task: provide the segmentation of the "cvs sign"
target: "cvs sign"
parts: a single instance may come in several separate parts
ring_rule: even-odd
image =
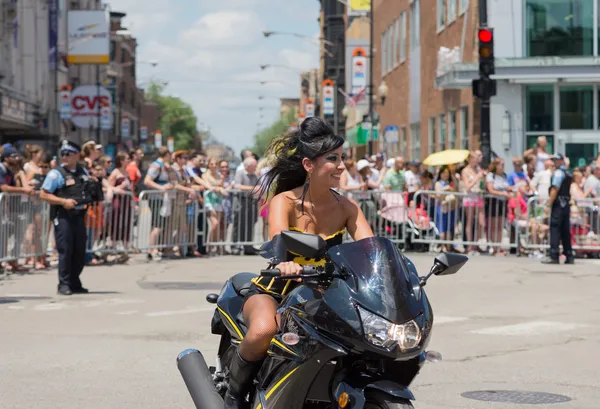
[[[97,128],[99,124],[99,120],[102,116],[101,111],[105,112],[108,107],[112,112],[112,100],[110,92],[104,87],[99,88],[93,85],[84,85],[74,89],[71,94],[71,102],[72,114],[71,121],[76,127],[83,128]],[[105,129],[112,127],[112,115],[107,118],[104,114],[103,123],[108,119],[111,124],[103,124]]]

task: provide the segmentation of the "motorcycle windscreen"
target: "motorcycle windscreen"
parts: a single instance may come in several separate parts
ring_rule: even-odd
[[[380,237],[374,237],[339,245],[330,249],[328,255],[337,266],[344,269],[353,275],[346,280],[355,301],[365,308],[395,323],[403,323],[416,317],[423,311],[423,301],[418,278],[415,272],[411,272],[410,268],[394,244],[387,239]]]

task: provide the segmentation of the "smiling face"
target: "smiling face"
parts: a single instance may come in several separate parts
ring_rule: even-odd
[[[335,188],[339,187],[340,178],[345,169],[344,161],[346,157],[342,146],[312,160],[305,158],[303,162],[304,167],[310,176],[310,183],[314,186],[318,187]]]

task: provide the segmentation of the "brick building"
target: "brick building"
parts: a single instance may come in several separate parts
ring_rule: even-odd
[[[496,1],[488,0],[488,25],[494,29],[495,44],[497,95],[492,97],[490,107],[491,141],[492,154],[503,158],[511,170],[511,157],[522,154],[526,149],[534,147],[539,136],[547,136],[549,153],[558,152],[566,155],[574,166],[581,166],[598,156],[600,148],[600,76],[598,69],[600,38],[599,0],[508,0]],[[384,106],[378,103],[382,129],[391,135],[397,126],[400,153],[411,158],[424,158],[429,153],[448,147],[475,148],[479,147],[479,102],[471,96],[471,81],[478,76],[476,48],[477,42],[478,10],[476,1],[460,0],[375,0],[375,54],[374,68],[376,87],[384,80],[390,91]]]
[[[465,0],[375,0],[374,34],[375,56],[373,63],[375,91],[384,81],[388,88],[388,94],[384,101],[378,97],[375,108],[380,115],[380,128],[383,135],[376,150],[387,151],[389,155],[400,155],[412,159],[422,159],[432,152],[450,148],[473,148],[477,142],[473,135],[477,133],[472,119],[478,115],[470,88],[454,89],[441,89],[436,87],[439,51],[443,46],[459,55],[462,48],[465,62],[473,61],[475,23],[473,10],[467,10]],[[445,8],[437,12],[440,3]]]

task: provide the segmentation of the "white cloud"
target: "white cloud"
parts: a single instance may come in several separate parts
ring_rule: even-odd
[[[211,127],[216,137],[237,149],[250,145],[259,120],[265,127],[279,116],[279,97],[298,97],[300,85],[299,72],[319,66],[319,47],[314,35],[318,28],[318,2],[306,4],[307,0],[179,0],[175,2],[168,0],[119,0],[113,9],[128,13],[125,24],[138,39],[138,61],[158,60],[158,66],[138,65],[138,81],[147,83],[150,79],[168,81],[167,94],[177,95],[192,106],[200,121]],[[275,30],[303,33],[310,39],[304,39],[281,35],[266,39],[262,35],[262,30]],[[263,71],[259,68],[261,64],[285,65],[293,69],[273,67]],[[263,101],[257,98],[264,95]]]
[[[264,28],[257,14],[252,12],[236,11],[223,11],[204,15],[190,28],[183,31],[180,36],[180,40],[184,45],[198,47],[198,48],[221,49],[227,47],[240,47],[247,46],[253,42],[261,36],[261,32]]]

